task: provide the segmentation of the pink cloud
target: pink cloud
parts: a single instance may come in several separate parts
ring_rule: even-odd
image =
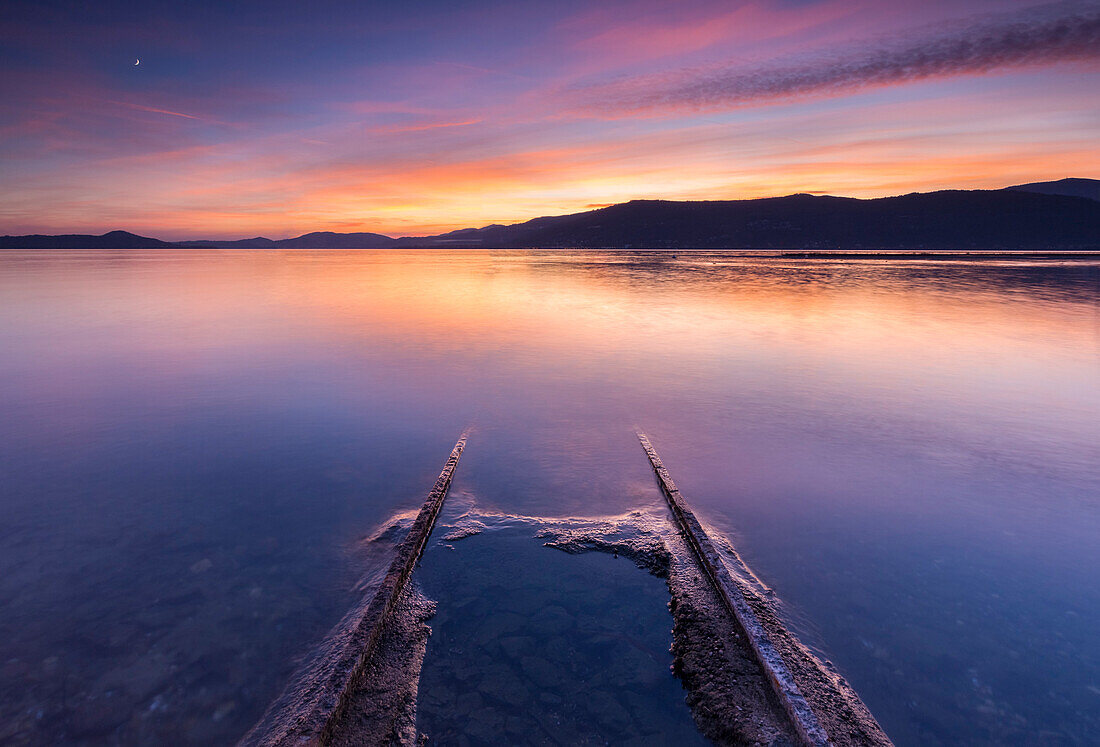
[[[934,78],[981,74],[1003,69],[1070,61],[1100,62],[1100,9],[1085,3],[1067,3],[975,18],[966,23],[924,29],[901,38],[890,38],[873,43],[862,42],[821,53],[748,64],[733,59],[720,64],[577,86],[570,93],[578,99],[575,110],[605,117],[658,112],[713,111],[811,97],[836,95],[871,87],[897,85]]]

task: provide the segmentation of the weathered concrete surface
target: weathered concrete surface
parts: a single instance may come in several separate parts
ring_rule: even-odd
[[[669,506],[703,573],[748,642],[776,697],[786,712],[800,742],[810,745],[890,745],[890,740],[855,692],[840,675],[828,669],[785,628],[772,606],[767,603],[750,573],[733,550],[714,543],[679,491],[656,451],[644,433],[638,433],[639,439],[650,461]]]
[[[435,603],[425,597],[414,582],[407,585],[401,593],[391,615],[385,620],[377,646],[354,684],[347,692],[342,718],[334,725],[326,739],[327,744],[344,746],[365,745],[398,745],[412,747],[421,741],[416,728],[419,678],[431,629],[426,623],[435,613]]]
[[[374,589],[367,604],[349,614],[334,632],[328,646],[302,669],[280,698],[274,702],[257,725],[241,741],[241,745],[313,745],[328,744],[344,733],[342,723],[356,708],[356,695],[369,686],[365,679],[384,633],[402,597],[402,593],[430,535],[449,488],[467,439],[465,432],[455,445],[443,469],[405,537],[396,547],[393,559],[383,579]]]

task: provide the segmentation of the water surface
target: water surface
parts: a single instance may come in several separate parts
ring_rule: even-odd
[[[548,516],[617,514],[659,500],[632,429],[643,426],[701,517],[731,537],[749,564],[783,599],[792,624],[846,675],[898,744],[1088,743],[1100,728],[1100,542],[1100,262],[1093,260],[800,260],[731,254],[441,251],[204,251],[0,252],[0,604],[0,741],[233,741],[255,721],[298,662],[353,603],[355,581],[369,566],[358,541],[395,511],[419,505],[463,426],[478,423],[459,473],[465,488],[498,510]]]

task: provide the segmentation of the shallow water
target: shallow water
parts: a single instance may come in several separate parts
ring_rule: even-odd
[[[898,744],[1087,743],[1100,728],[1100,542],[1100,261],[799,260],[709,253],[335,252],[7,252],[0,253],[0,537],[0,741],[232,741],[249,728],[303,657],[354,602],[354,583],[371,565],[357,543],[395,511],[419,505],[463,426],[478,428],[455,478],[483,504],[506,511],[555,516],[615,514],[660,500],[632,427],[643,426],[701,517],[730,536],[752,569],[778,593],[794,626],[845,674]]]
[[[707,745],[695,727],[679,682],[670,675],[672,634],[666,583],[624,559],[601,553],[571,555],[541,546],[531,522],[505,521],[469,538],[430,547],[416,576],[422,590],[438,604],[420,681],[418,729],[439,744],[606,744],[613,743]]]

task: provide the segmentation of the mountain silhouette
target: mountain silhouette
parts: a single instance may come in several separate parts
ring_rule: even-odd
[[[200,241],[166,242],[121,231],[95,236],[0,236],[0,248],[312,248],[316,249],[470,247],[499,248],[646,248],[908,250],[1100,250],[1100,200],[1095,198],[1100,180],[1068,179],[1060,181],[1010,187],[1001,190],[941,191],[872,199],[862,199],[801,194],[772,198],[724,201],[686,201],[638,200],[574,214],[542,217],[516,224],[463,229],[435,236],[393,238],[377,233],[313,232],[291,239],[273,240],[262,237],[232,241]]]
[[[280,240],[273,240],[262,237],[232,241],[198,241],[176,242],[177,246],[188,248],[210,247],[215,248],[276,248],[299,249],[307,248],[318,249],[385,248],[396,245],[396,239],[376,233],[354,233],[312,232],[298,237]]]
[[[80,234],[56,235],[0,236],[0,248],[47,249],[120,249],[143,248],[172,248],[174,244],[120,230],[116,230],[100,235],[84,235]]]
[[[497,247],[746,248],[771,249],[871,249],[1038,250],[1100,247],[1100,203],[1078,197],[998,190],[994,191],[945,191],[866,200],[805,194],[752,200],[684,202],[638,200],[572,215],[538,218],[521,224],[459,230],[433,238],[434,244]],[[425,239],[400,239],[400,244],[410,246]]]
[[[1089,199],[1100,201],[1100,180],[1077,178],[1066,178],[1056,181],[1038,182],[1012,186],[1004,189],[1019,191],[1058,195],[1085,197]]]

